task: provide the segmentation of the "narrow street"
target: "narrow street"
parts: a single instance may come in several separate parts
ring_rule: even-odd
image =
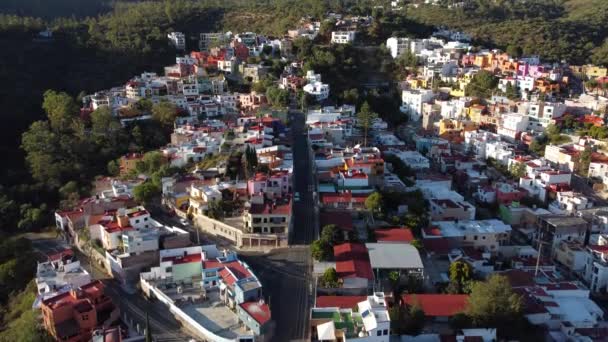
[[[314,194],[315,188],[315,179],[305,123],[305,115],[298,111],[290,111],[290,118],[293,141],[293,154],[294,166],[293,183],[294,195],[299,194],[299,201],[293,201],[292,231],[290,233],[290,247],[274,251],[267,254],[240,254],[241,258],[251,266],[262,283],[264,290],[265,297],[270,306],[275,327],[271,340],[279,342],[288,341],[302,341],[309,340],[309,314],[313,299],[312,262],[309,245],[319,236]]]

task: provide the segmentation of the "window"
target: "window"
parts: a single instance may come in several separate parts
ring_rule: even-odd
[[[83,321],[87,321],[88,319],[88,314],[84,314],[86,315],[82,315],[82,319]]]
[[[475,242],[476,241],[478,240],[478,236],[475,235],[474,238]]]
[[[383,335],[388,335],[388,329],[384,329],[383,331]]]
[[[138,219],[136,220],[135,221],[136,224],[140,222],[140,220]]]
[[[170,266],[168,267],[166,267],[165,271],[168,273],[172,272],[172,267]]]
[[[148,220],[147,216],[145,219],[144,217],[144,221],[148,221]]]
[[[382,331],[378,330],[377,332],[377,336],[381,336],[382,335]]]

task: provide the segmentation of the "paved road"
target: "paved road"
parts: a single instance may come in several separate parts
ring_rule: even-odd
[[[318,236],[317,219],[314,194],[315,188],[315,182],[309,148],[304,114],[296,111],[290,111],[293,146],[294,171],[293,180],[294,193],[298,193],[300,200],[293,203],[293,228],[290,234],[290,247],[263,254],[241,253],[240,257],[251,266],[262,283],[266,299],[270,306],[275,329],[271,340],[279,342],[309,340],[309,314],[312,301],[312,262],[308,245]]]
[[[304,114],[296,111],[289,112],[291,116],[293,143],[294,175],[293,173],[294,192],[299,194],[300,200],[293,203],[293,219],[294,221],[293,232],[290,236],[290,244],[295,245],[306,245],[312,243],[317,237],[319,233],[318,231],[313,194],[315,187],[315,176],[313,172],[312,163],[308,141]]]
[[[121,314],[127,313],[130,319],[141,324],[142,330],[145,325],[145,316],[147,311],[154,338],[158,342],[187,341],[190,337],[183,333],[180,325],[169,312],[167,307],[159,302],[151,302],[146,300],[139,293],[128,293],[124,291],[120,285],[101,270],[98,265],[92,265],[88,262],[88,258],[74,248],[73,249],[83,268],[89,272],[93,278],[102,280],[106,288],[106,293],[121,310]],[[46,255],[58,252],[70,246],[60,237],[56,238],[31,238],[32,242],[35,249]]]
[[[270,304],[271,313],[275,328],[271,340],[279,342],[290,341],[300,341],[309,340],[309,315],[312,297],[310,253],[308,247],[292,247],[274,251],[268,254],[260,255],[239,255],[242,259],[250,265],[262,283],[266,300]]]

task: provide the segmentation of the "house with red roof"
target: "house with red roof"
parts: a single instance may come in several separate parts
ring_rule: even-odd
[[[321,202],[325,208],[342,209],[365,209],[365,201],[369,194],[360,194],[349,192],[344,192],[342,193],[322,193],[320,197],[321,197]]]
[[[421,308],[427,318],[439,321],[446,321],[451,317],[466,310],[468,303],[469,295],[451,294],[405,294],[401,296],[402,301],[402,305],[411,306],[415,305]]]
[[[375,229],[374,232],[377,242],[388,243],[410,243],[414,240],[414,236],[412,232],[409,228],[405,227],[392,227],[394,228],[389,228]]]
[[[344,210],[327,210],[320,213],[320,227],[323,227],[327,225],[335,225],[339,229],[345,232],[353,232],[354,230],[353,219],[350,211]]]
[[[243,217],[243,231],[250,234],[256,234],[261,238],[255,239],[252,237],[243,238],[243,244],[247,246],[255,244],[263,244],[276,247],[286,244],[292,216],[292,203],[291,198],[287,197],[272,199],[266,199],[262,196],[251,196],[249,203],[249,208],[245,209]]]
[[[365,289],[372,285],[373,278],[373,274],[367,249],[364,244],[348,242],[334,246],[334,256],[336,264],[335,268],[338,276],[342,283],[342,288]]]

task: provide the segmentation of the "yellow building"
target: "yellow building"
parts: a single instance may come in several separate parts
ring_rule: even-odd
[[[467,113],[471,121],[477,124],[481,123],[482,119],[482,116],[486,109],[486,107],[482,105],[478,104],[474,104],[469,107],[468,106],[468,111]]]
[[[588,65],[583,68],[587,77],[607,77],[608,75],[608,68],[592,65]]]
[[[426,89],[428,84],[427,80],[415,78],[413,79],[408,79],[407,82],[409,84],[412,89]]]
[[[437,123],[438,128],[437,132],[439,137],[455,143],[461,142],[463,139],[463,132],[476,130],[478,125],[471,121],[465,121],[449,119],[444,119]]]

